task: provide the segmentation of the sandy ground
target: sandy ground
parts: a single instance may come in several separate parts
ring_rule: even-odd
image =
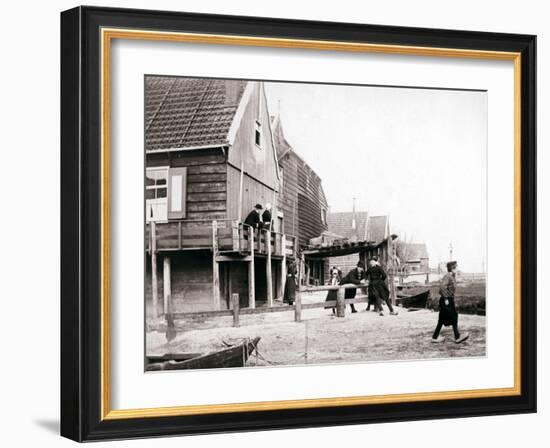
[[[177,321],[177,337],[170,344],[166,343],[164,328],[147,331],[147,351],[149,355],[176,352],[206,353],[224,348],[224,341],[235,342],[245,338],[261,337],[258,347],[259,356],[252,356],[248,363],[249,366],[312,364],[339,362],[354,362],[484,356],[486,352],[485,330],[486,320],[485,316],[468,315],[460,314],[459,319],[459,330],[470,334],[469,340],[462,344],[454,344],[451,327],[444,327],[442,334],[446,339],[445,343],[433,344],[430,340],[437,321],[437,313],[427,310],[410,312],[398,307],[399,316],[391,316],[387,313],[382,317],[375,313],[365,311],[365,304],[356,304],[359,313],[351,314],[348,306],[345,318],[337,318],[328,310],[322,309],[304,310],[301,323],[294,322],[294,311],[240,316],[240,328],[232,328],[232,317],[225,317],[205,320],[200,322]],[[303,301],[320,301],[318,297],[309,297]]]

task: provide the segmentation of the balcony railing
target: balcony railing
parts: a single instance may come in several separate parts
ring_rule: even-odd
[[[247,255],[251,253],[251,244],[254,240],[253,252],[256,254],[295,258],[297,253],[297,237],[263,229],[253,229],[243,222],[228,220],[202,221],[186,220],[174,221],[150,223],[146,223],[146,248],[149,253],[153,245],[153,231],[154,233],[156,251],[180,251],[206,249],[211,249],[215,248],[218,253],[229,255]]]

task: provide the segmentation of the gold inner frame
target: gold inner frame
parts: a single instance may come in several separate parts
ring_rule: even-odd
[[[519,262],[521,255],[521,53],[507,52],[361,43],[294,39],[267,38],[243,36],[150,31],[133,29],[101,28],[101,212],[101,354],[101,420],[192,415],[250,411],[300,409],[324,407],[407,402],[511,396],[521,395],[521,272]],[[110,52],[112,39],[182,42],[221,45],[231,45],[374,53],[514,61],[514,262],[514,387],[504,388],[362,396],[253,402],[130,409],[110,409],[110,355],[110,149]]]

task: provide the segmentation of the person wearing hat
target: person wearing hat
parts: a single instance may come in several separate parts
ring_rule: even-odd
[[[272,213],[271,211],[272,207],[270,203],[266,203],[265,209],[262,215],[261,214],[262,222],[262,228],[268,230],[272,229],[271,228],[272,218]]]
[[[340,285],[351,284],[359,285],[365,283],[365,274],[364,263],[361,261],[359,261],[354,269],[350,270],[346,276],[344,276],[340,282]],[[356,288],[345,289],[345,299],[352,299],[356,297]],[[358,312],[355,308],[354,304],[350,304],[352,314]]]
[[[374,256],[369,263],[369,267],[366,273],[366,278],[368,281],[368,288],[369,306],[367,307],[367,311],[370,309],[371,300],[374,305],[374,309],[378,312],[380,316],[384,316],[382,305],[385,302],[390,311],[390,315],[397,315],[398,313],[394,310],[390,300],[388,287],[386,283],[387,276],[384,270],[378,261],[378,257]]]
[[[246,224],[255,229],[259,228],[261,225],[261,212],[263,208],[261,204],[256,204],[253,209],[247,216],[244,222]]]
[[[456,344],[461,343],[467,340],[469,336],[467,333],[461,335],[458,329],[458,314],[456,310],[454,299],[456,288],[456,281],[457,261],[451,261],[447,263],[447,273],[442,279],[440,283],[440,293],[438,322],[432,337],[432,343],[445,342],[445,337],[438,336],[443,326],[452,326],[454,334],[454,340]]]

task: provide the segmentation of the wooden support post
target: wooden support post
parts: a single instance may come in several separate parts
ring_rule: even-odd
[[[242,223],[242,218],[243,196],[243,189],[244,167],[244,163],[245,162],[241,161],[240,170],[240,181],[239,188],[238,209],[238,221]]]
[[[265,236],[267,244],[266,272],[267,288],[267,307],[273,307],[273,292],[272,269],[271,246],[271,230],[265,231]]]
[[[295,310],[295,321],[297,322],[301,322],[302,303],[301,300],[301,292],[298,286],[295,292],[295,300],[294,304]]]
[[[219,263],[217,259],[218,253],[218,240],[217,221],[213,220],[212,223],[212,241],[213,263],[213,304],[215,310],[219,310],[221,305],[220,304],[220,288],[219,267]]]
[[[286,280],[287,271],[286,270],[286,236],[283,234],[281,237],[282,254],[283,257],[281,261],[281,270],[280,289],[281,297],[285,296],[284,295],[284,291]]]
[[[182,248],[182,222],[180,221],[178,221],[178,249],[181,250]]]
[[[310,281],[309,283],[310,277],[310,268],[309,263],[308,263],[304,261],[305,265],[305,285],[308,286],[310,285]]]
[[[239,233],[239,222],[237,221],[233,221],[232,226],[232,240],[233,250],[236,251],[240,251],[241,249]]]
[[[170,258],[167,254],[163,258],[163,306],[164,314],[168,314],[170,308],[169,303],[171,300],[171,269]]]
[[[345,299],[345,289],[343,288],[339,288],[337,292],[337,298],[336,313],[337,317],[345,317],[345,306],[346,308]]]
[[[233,325],[234,327],[238,327],[240,326],[239,319],[240,305],[239,298],[239,294],[235,293],[234,293],[232,294],[231,295],[231,300],[233,315]]]
[[[248,276],[249,296],[249,308],[255,308],[255,271],[254,262],[255,264],[254,257],[254,246],[255,230],[249,226],[249,236],[248,240],[250,244],[250,256],[251,258],[249,264]]]
[[[153,317],[157,318],[159,314],[158,311],[158,291],[157,268],[157,249],[156,228],[156,224],[153,220],[151,223],[151,260],[152,282],[152,295]]]

